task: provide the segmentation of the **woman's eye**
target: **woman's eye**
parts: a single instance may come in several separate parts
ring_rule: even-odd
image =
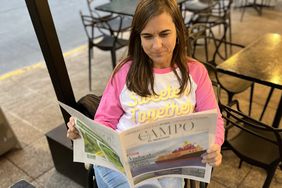
[[[161,32],[160,37],[164,37],[163,38],[168,36],[170,34],[168,33],[162,33]]]
[[[154,36],[148,35],[143,35],[143,38],[148,39],[150,39]]]

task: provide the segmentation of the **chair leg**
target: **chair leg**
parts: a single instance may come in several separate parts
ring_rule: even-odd
[[[232,43],[232,26],[231,23],[232,25],[231,20],[231,14],[229,13],[228,23],[229,37],[229,42]],[[230,54],[228,55],[232,55],[233,54],[232,45],[230,45]]]
[[[269,188],[273,177],[275,173],[276,169],[275,167],[273,168],[272,168],[269,170],[267,170],[267,176],[265,181],[263,185],[263,188]]]
[[[88,184],[87,188],[93,188],[94,186],[93,180],[94,172],[93,165],[90,165],[88,171]]]
[[[233,96],[234,96],[234,94],[230,92],[227,92],[228,96],[228,105],[231,105]]]
[[[225,59],[227,59],[228,55],[227,48],[227,33],[226,35],[228,28],[228,27],[227,23],[224,23],[224,39],[225,43],[224,41],[224,46],[225,50],[224,48],[225,55]]]
[[[190,188],[196,188],[196,184],[194,180],[190,180]]]
[[[184,179],[184,188],[187,188],[188,184],[188,179]]]
[[[88,47],[88,67],[89,71],[88,69],[89,73],[89,89],[91,92],[92,88],[92,73],[91,68],[92,70],[91,62],[93,55],[93,49],[92,51],[93,48],[92,47]]]
[[[207,183],[201,182],[200,183],[200,188],[206,188],[207,187]]]
[[[111,50],[112,61],[112,65],[113,69],[115,68],[116,64],[116,53],[114,48],[113,50]]]
[[[254,83],[252,83],[250,92],[250,96],[249,107],[249,116],[251,116],[252,105],[253,97],[254,87]]]
[[[198,181],[185,179],[185,183],[184,188],[189,188],[187,187],[188,185],[188,181],[190,181],[190,188],[194,188],[198,187],[197,185],[196,187],[196,182]],[[201,182],[199,182],[199,187],[200,188],[206,188],[207,187],[207,183]]]
[[[270,90],[269,94],[267,98],[263,109],[261,115],[259,119],[261,121],[265,112],[266,109],[268,105],[268,103],[271,97],[274,90],[273,86]]]
[[[226,150],[230,150],[231,149],[230,146],[228,144],[225,140],[224,143],[222,144],[222,146],[221,146],[221,151],[226,151]],[[228,131],[226,133],[228,133]],[[226,140],[226,139],[225,139]]]
[[[209,29],[211,38],[212,38],[215,49],[215,50],[212,57],[211,63],[216,66],[217,65],[216,62],[216,56],[218,55],[221,59],[225,59],[225,57],[223,57],[220,51],[221,44],[223,43],[225,44],[224,46],[226,51],[226,32],[223,32],[223,36],[221,37],[219,41],[217,41],[215,35],[212,30],[211,28]],[[226,57],[226,54],[225,55]]]
[[[96,182],[94,169],[92,164],[90,164],[88,171],[88,183],[87,188],[98,188],[97,182]]]
[[[204,42],[205,44],[204,45],[206,58],[206,62],[209,62],[209,58],[208,47],[207,34],[205,31],[205,35]]]
[[[243,162],[244,161],[240,159],[239,165],[238,168],[241,168]]]
[[[248,0],[245,0],[245,4],[244,2],[242,6],[241,5],[242,11],[240,21],[241,23],[243,20],[243,19],[245,12],[246,6],[248,2]]]

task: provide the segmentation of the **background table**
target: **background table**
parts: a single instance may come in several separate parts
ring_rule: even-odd
[[[97,10],[123,15],[133,16],[134,15],[138,0],[113,0],[110,2],[96,7]],[[185,2],[188,0],[177,0],[177,2],[180,6]]]
[[[282,55],[281,57],[282,49],[282,36],[278,34],[266,34],[259,38],[248,46],[237,53],[221,64],[217,66],[218,71],[225,73],[248,80],[252,81],[278,89],[282,90]],[[274,119],[272,127],[278,127],[281,119],[282,113],[282,97],[281,95],[279,104]]]

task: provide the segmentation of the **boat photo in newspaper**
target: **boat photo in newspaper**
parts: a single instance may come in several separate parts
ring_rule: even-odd
[[[204,178],[205,174],[205,169],[206,165],[200,161],[202,160],[201,155],[205,152],[208,147],[208,140],[207,138],[208,132],[196,133],[198,134],[185,136],[178,139],[172,140],[169,139],[162,141],[151,143],[149,147],[145,145],[133,148],[127,149],[127,154],[130,168],[135,184],[149,178],[153,178],[158,176],[171,175],[175,175],[179,177],[179,175],[192,176]]]

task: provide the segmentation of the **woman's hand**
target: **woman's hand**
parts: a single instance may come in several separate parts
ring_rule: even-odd
[[[213,144],[202,156],[202,163],[207,163],[212,166],[214,166],[212,167],[218,166],[220,165],[222,161],[221,148],[218,144]]]
[[[67,136],[68,138],[73,140],[80,137],[79,134],[78,130],[75,128],[75,119],[74,117],[70,117],[69,122],[67,124],[68,128],[67,132]]]

